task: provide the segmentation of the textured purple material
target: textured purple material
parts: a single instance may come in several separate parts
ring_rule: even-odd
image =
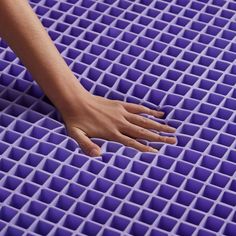
[[[83,0],[31,0],[30,3],[68,64],[85,88],[95,94],[109,98],[142,104],[155,109],[158,105],[167,113],[166,118],[167,123],[177,128],[178,145],[170,145],[145,142],[154,147],[160,148],[160,153],[142,153],[118,143],[93,138],[102,148],[104,153],[100,159],[93,159],[83,154],[74,140],[68,137],[56,111],[14,54],[1,39],[0,43],[0,216],[0,235],[53,235],[57,236],[78,235],[104,235],[108,236],[127,235],[142,235],[160,236],[175,235],[188,236],[192,235],[205,236],[223,235],[232,236],[236,235],[236,86],[236,41],[236,3],[232,0],[201,0],[197,1],[181,0],[139,0],[135,1],[123,0],[103,0],[99,1]]]

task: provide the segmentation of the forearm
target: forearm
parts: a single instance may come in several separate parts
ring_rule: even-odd
[[[0,0],[0,37],[7,41],[7,42],[31,73],[33,77],[37,82],[49,98],[59,110],[66,109],[65,107],[68,107],[68,103],[70,103],[70,109],[73,109],[73,101],[75,96],[83,96],[86,91],[80,84],[67,65],[61,56],[37,17],[26,0]],[[75,104],[74,109],[78,108],[78,104]]]

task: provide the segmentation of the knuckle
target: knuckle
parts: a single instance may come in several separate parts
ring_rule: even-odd
[[[163,126],[165,130],[168,130],[169,128],[170,127],[166,124]]]
[[[114,103],[114,107],[119,110],[124,110],[124,108],[122,104],[116,101]]]
[[[147,108],[143,105],[138,104],[137,107],[138,107],[143,110],[145,110]]]
[[[163,128],[162,124],[158,123],[156,125],[157,130],[162,130],[162,126]]]
[[[127,129],[129,125],[127,121],[125,119],[121,119],[117,122],[118,124],[118,126],[121,131],[122,129],[122,131]]]
[[[143,107],[148,115],[149,114],[151,113],[151,109],[147,107]]]
[[[130,138],[130,139],[127,140],[127,145],[129,146],[133,146],[137,143],[136,142],[135,140]]]
[[[111,134],[112,138],[115,138],[116,140],[120,140],[121,136],[121,134],[118,130],[114,130]]]
[[[160,140],[165,143],[167,143],[168,142],[167,137],[161,137]]]
[[[147,123],[147,119],[145,117],[141,117],[141,123],[144,125],[148,124]]]
[[[138,128],[138,133],[141,135],[146,134],[146,130],[144,128],[140,128],[139,130]]]

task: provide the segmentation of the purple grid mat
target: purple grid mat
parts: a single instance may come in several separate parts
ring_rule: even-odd
[[[147,143],[152,146],[160,148],[159,154],[143,153],[115,142],[110,142],[100,139],[92,139],[101,146],[104,153],[100,159],[92,159],[83,154],[77,144],[70,138],[66,136],[65,130],[56,111],[16,57],[3,41],[0,41],[0,200],[0,235],[110,235],[148,235],[155,236],[180,235],[184,236],[193,235],[204,236],[223,235],[236,236],[236,137],[236,45],[235,41],[236,29],[236,5],[235,1],[219,0],[164,0],[160,1],[144,0],[131,1],[127,0],[103,0],[99,1],[81,0],[30,0],[31,4],[68,64],[86,89],[97,95],[138,103],[155,108],[160,105],[167,113],[166,119],[167,123],[177,128],[178,144],[174,146],[157,143]]]

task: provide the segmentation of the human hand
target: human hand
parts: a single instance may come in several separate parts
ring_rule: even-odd
[[[116,100],[111,100],[88,93],[78,100],[77,106],[77,110],[70,113],[61,111],[68,135],[77,141],[84,153],[91,156],[99,156],[101,151],[99,146],[91,141],[90,138],[93,137],[101,138],[112,141],[116,141],[128,146],[135,148],[143,152],[157,152],[157,150],[149,146],[143,144],[136,140],[136,138],[157,142],[163,142],[171,144],[176,144],[176,137],[161,136],[148,129],[164,132],[171,133],[175,132],[175,129],[169,126],[158,123],[152,120],[139,115],[139,113],[145,113],[153,116],[159,118],[163,117],[164,112],[152,110],[144,106],[135,104],[128,103]]]
[[[0,30],[1,36],[5,39],[28,69],[37,83],[60,112],[64,121],[69,136],[75,139],[85,153],[92,156],[96,156],[100,155],[100,148],[90,140],[90,137],[96,137],[119,142],[125,145],[133,147],[141,151],[155,151],[153,148],[146,146],[134,139],[139,138],[160,142],[175,143],[175,138],[163,137],[147,129],[169,132],[174,132],[174,129],[138,115],[138,113],[146,113],[155,116],[159,118],[163,116],[162,112],[153,111],[141,106],[118,101],[111,100],[93,95],[84,89],[72,72],[61,56],[37,17],[31,8],[27,1],[12,1],[6,0],[1,2],[0,15]]]
[[[100,147],[91,141],[89,137],[97,137],[119,142],[143,151],[155,151],[153,148],[146,146],[134,139],[140,138],[158,142],[175,143],[175,138],[166,137],[162,137],[147,129],[169,132],[174,132],[174,129],[138,115],[138,113],[145,113],[153,115],[159,118],[163,116],[162,112],[153,111],[141,106],[107,99],[93,95],[84,89],[72,72],[61,56],[37,17],[31,8],[27,1],[12,1],[7,0],[1,1],[0,16],[0,30],[1,36],[5,39],[22,61],[45,93],[51,101],[59,110],[65,123],[68,134],[77,141],[84,152],[89,155],[94,156],[100,155]]]

